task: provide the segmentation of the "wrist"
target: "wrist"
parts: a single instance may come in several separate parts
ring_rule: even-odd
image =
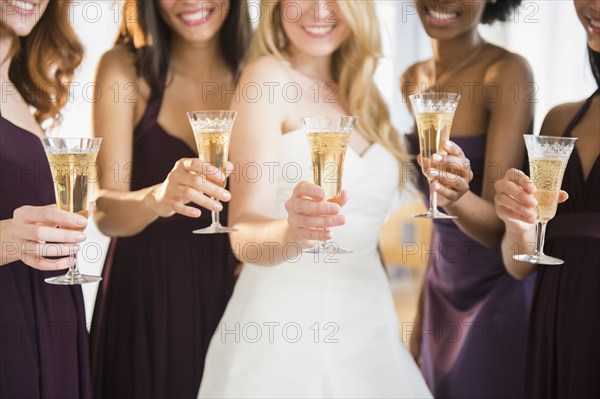
[[[142,205],[146,213],[154,217],[158,217],[159,215],[155,194],[158,189],[158,186],[153,186],[148,188],[142,200]]]
[[[466,191],[463,195],[461,195],[458,199],[447,204],[444,208],[445,209],[449,212],[453,214],[461,211],[462,207],[463,208],[465,203],[468,202],[468,197],[471,192],[470,191]]]
[[[1,238],[2,236],[1,248],[0,265],[11,263],[20,259],[21,251],[20,244],[16,238],[13,231],[13,219],[2,220],[1,231]]]

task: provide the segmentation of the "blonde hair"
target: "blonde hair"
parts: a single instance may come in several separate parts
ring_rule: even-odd
[[[333,55],[332,66],[332,76],[338,86],[341,103],[349,113],[357,117],[356,127],[369,141],[379,143],[391,152],[401,164],[409,159],[403,141],[391,123],[388,108],[374,81],[374,76],[382,51],[381,37],[374,3],[370,1],[339,1],[338,6],[351,30],[351,34]],[[247,59],[252,60],[265,55],[271,55],[284,61],[282,51],[288,45],[281,21],[281,10],[280,1],[273,7],[273,1],[261,1],[261,16]]]

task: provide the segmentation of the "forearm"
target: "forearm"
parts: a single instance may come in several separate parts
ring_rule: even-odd
[[[152,186],[141,190],[131,192],[127,191],[101,190],[96,199],[96,206],[94,212],[94,219],[100,231],[104,234],[111,237],[122,237],[131,236],[139,233],[158,218],[158,214],[152,210],[151,203],[150,194],[157,186]]]
[[[503,260],[508,273],[518,280],[523,280],[535,272],[536,266],[528,263],[515,261],[512,255],[519,254],[525,254],[532,253],[535,247],[535,227],[524,234],[506,231],[501,244]]]
[[[0,266],[3,266],[19,260],[19,254],[20,252],[18,246],[19,244],[13,239],[11,237],[9,230],[12,220],[13,219],[8,219],[0,221]]]
[[[269,219],[262,216],[254,215],[249,215],[241,218],[234,224],[238,231],[230,234],[231,245],[237,258],[243,262],[267,266],[274,266],[299,255],[301,250],[300,244],[290,239],[289,226],[285,219]]]
[[[449,214],[458,217],[455,222],[463,232],[473,239],[486,246],[498,245],[500,243],[504,229],[504,225],[501,220],[497,217],[494,204],[468,190],[459,200],[444,208]]]

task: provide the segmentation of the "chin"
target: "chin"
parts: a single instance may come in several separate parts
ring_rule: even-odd
[[[29,35],[35,26],[37,21],[33,21],[24,23],[19,20],[13,22],[10,19],[5,22],[12,31],[14,31],[17,36],[22,37]]]

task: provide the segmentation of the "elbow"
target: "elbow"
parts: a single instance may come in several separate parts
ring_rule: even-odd
[[[514,279],[518,281],[522,281],[528,277],[528,275],[527,275],[521,271],[515,270],[515,268],[510,266],[506,266],[507,273]]]

